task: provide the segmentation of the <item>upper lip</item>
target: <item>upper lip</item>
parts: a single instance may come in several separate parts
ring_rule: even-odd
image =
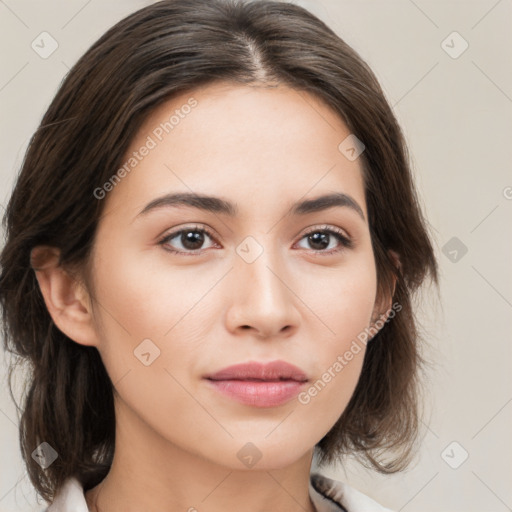
[[[250,362],[242,363],[227,367],[215,373],[207,375],[205,378],[212,380],[256,380],[267,381],[292,380],[300,382],[304,382],[308,380],[306,374],[298,367],[284,361],[279,360],[266,363]]]

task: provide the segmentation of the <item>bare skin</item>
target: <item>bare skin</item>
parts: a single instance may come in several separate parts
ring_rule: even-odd
[[[105,197],[105,212],[100,221],[92,255],[93,290],[80,285],[55,265],[56,251],[40,249],[34,253],[46,262],[36,274],[49,311],[58,327],[77,343],[97,347],[115,388],[116,442],[113,466],[104,481],[86,493],[87,504],[92,512],[265,511],[315,512],[308,490],[313,448],[341,416],[357,384],[365,352],[364,347],[306,405],[295,398],[275,407],[255,407],[240,403],[208,386],[204,375],[241,362],[285,360],[305,371],[311,387],[347,351],[357,336],[392,305],[390,297],[378,298],[376,270],[368,223],[360,158],[350,162],[337,147],[351,133],[335,112],[310,95],[283,86],[268,88],[220,83],[187,92],[157,108],[146,121],[128,150],[126,158],[146,144],[150,135],[157,143]],[[164,206],[139,214],[154,199],[175,192],[193,192],[221,198],[237,205],[237,215],[205,211],[189,206]],[[301,215],[287,214],[294,203],[336,192],[348,195],[359,208],[337,206]],[[160,141],[154,130],[192,97],[198,102]],[[160,243],[164,237],[182,229],[207,229],[196,250],[186,246],[179,235]],[[325,249],[306,235],[335,228],[353,243],[347,248],[332,234],[325,234]],[[262,457],[250,468],[237,453],[251,442]],[[161,353],[147,366],[133,354],[147,338],[152,359],[157,348]],[[262,253],[249,264],[239,248]]]

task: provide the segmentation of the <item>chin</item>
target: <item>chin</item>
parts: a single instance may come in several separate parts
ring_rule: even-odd
[[[228,450],[232,456],[219,462],[233,470],[262,471],[266,471],[283,469],[294,464],[300,459],[308,454],[308,452],[313,453],[313,447],[298,445],[295,439],[293,444],[280,441],[271,443],[267,440],[258,441],[256,438],[253,442],[249,441],[243,442],[236,441],[232,443],[232,447]]]

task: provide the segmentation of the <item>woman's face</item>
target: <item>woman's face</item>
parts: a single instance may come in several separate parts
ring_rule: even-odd
[[[125,159],[125,171],[105,187],[105,211],[98,228],[93,254],[95,342],[116,390],[116,421],[137,423],[139,431],[155,432],[161,441],[226,467],[244,469],[244,454],[259,456],[258,469],[281,468],[305,455],[329,431],[344,410],[358,382],[365,350],[356,337],[370,325],[376,298],[376,271],[367,218],[361,162],[348,148],[350,131],[332,110],[308,94],[285,87],[265,88],[218,83],[183,94],[153,111],[133,141]],[[306,375],[307,382],[284,380],[278,383],[225,380],[214,383],[206,377],[227,367],[248,362],[266,363],[280,360],[296,366]],[[173,202],[173,194],[195,194],[216,199]],[[320,197],[339,193],[337,204],[308,203]]]

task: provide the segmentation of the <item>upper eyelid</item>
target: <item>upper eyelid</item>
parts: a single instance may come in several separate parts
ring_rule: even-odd
[[[343,234],[347,239],[352,240],[353,238],[347,230],[333,225],[324,224],[322,225],[317,225],[310,228],[306,228],[302,235],[302,237],[312,232],[319,231],[333,231],[339,234]]]

